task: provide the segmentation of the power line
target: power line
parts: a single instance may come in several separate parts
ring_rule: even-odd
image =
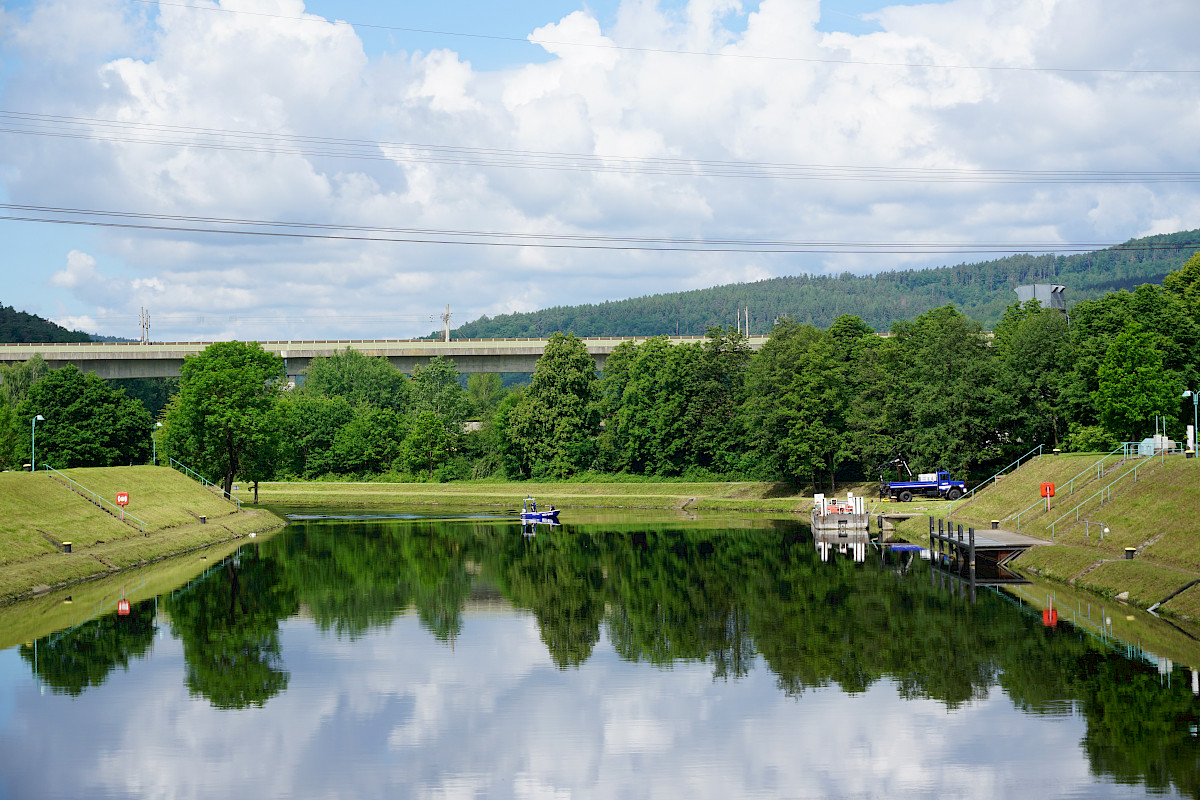
[[[301,17],[233,9],[217,6],[201,6],[157,0],[131,0],[145,4],[309,23],[344,25],[349,27],[526,44],[564,46],[640,53],[822,64],[897,68],[1041,73],[1120,74],[1138,75],[1149,74],[1200,74],[1200,69],[1147,69],[1044,67],[1000,65],[941,64],[804,57],[763,54],[681,50],[588,42],[580,42],[472,33],[331,20],[316,16]]]
[[[0,133],[242,152],[414,163],[463,164],[471,166],[718,178],[937,183],[1024,184],[1136,184],[1200,182],[1200,171],[983,169],[943,167],[885,167],[649,157],[637,158],[605,155],[454,146],[325,137],[159,124],[43,114],[0,109]]]
[[[702,252],[899,254],[1046,253],[1086,252],[1101,249],[1148,251],[1200,246],[1200,242],[1140,242],[1123,244],[1108,242],[905,242],[820,241],[618,236],[579,234],[492,231],[345,225],[341,224],[191,216],[8,204],[0,204],[0,209],[18,213],[0,215],[0,220],[153,231],[321,240],[498,247],[667,252]]]

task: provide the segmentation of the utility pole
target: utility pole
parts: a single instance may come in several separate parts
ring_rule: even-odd
[[[149,344],[150,315],[147,309],[141,306],[140,313],[141,343],[145,344]]]
[[[450,342],[450,329],[449,324],[451,316],[449,303],[448,305],[447,303],[445,312],[441,317],[444,327],[444,342]]]

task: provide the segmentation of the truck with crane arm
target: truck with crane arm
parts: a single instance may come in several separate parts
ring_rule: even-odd
[[[966,491],[965,481],[951,479],[949,471],[940,469],[930,473],[920,473],[914,476],[906,461],[901,458],[896,458],[880,465],[880,497],[907,502],[918,496],[944,499],[953,501],[959,499]],[[903,472],[897,480],[886,480],[882,474],[883,470],[894,465],[898,472]]]

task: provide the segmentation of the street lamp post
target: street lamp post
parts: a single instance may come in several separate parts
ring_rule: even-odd
[[[155,426],[152,430],[152,465],[157,465],[156,456],[156,443],[155,436],[157,429],[162,427],[162,422],[156,422]]]
[[[1200,405],[1200,393],[1190,390],[1185,390],[1182,395],[1183,398],[1191,397],[1193,401],[1193,428],[1192,447],[1194,456],[1200,439],[1200,427],[1197,426],[1197,412]]]
[[[39,414],[31,419],[31,473],[36,473],[36,421],[45,421],[45,418]]]

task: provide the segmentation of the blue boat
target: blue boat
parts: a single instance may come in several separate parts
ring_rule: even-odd
[[[523,501],[520,516],[523,521],[546,522],[557,521],[559,510],[554,508],[552,504],[548,510],[538,510],[535,498],[527,496]]]

